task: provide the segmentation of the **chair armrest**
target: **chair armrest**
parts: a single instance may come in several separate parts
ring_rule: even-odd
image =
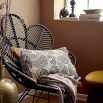
[[[31,78],[27,75],[26,75],[17,69],[19,68],[9,62],[4,62],[5,64],[5,66],[8,71],[17,82],[18,80],[18,82],[26,87],[30,88],[34,88],[34,86],[37,86],[36,80],[35,80]]]

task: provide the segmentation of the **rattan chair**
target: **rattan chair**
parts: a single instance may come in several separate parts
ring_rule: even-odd
[[[28,95],[33,96],[33,100],[32,103],[33,103],[36,96],[37,98],[37,100],[35,102],[38,103],[36,102],[40,99],[38,98],[45,98],[41,96],[42,92],[44,91],[48,92],[48,98],[47,96],[48,102],[49,103],[50,103],[50,93],[58,93],[59,90],[53,87],[47,85],[36,83],[34,80],[23,73],[22,69],[18,60],[15,56],[11,51],[11,46],[14,46],[29,49],[52,49],[53,45],[53,38],[51,32],[45,26],[40,24],[30,26],[27,30],[25,23],[24,25],[24,21],[18,16],[14,14],[6,14],[2,19],[1,23],[1,27],[0,44],[0,52],[2,53],[4,61],[5,66],[8,71],[15,80],[19,83],[26,88],[26,89],[18,99],[19,103],[24,99],[24,97]],[[69,55],[73,64],[76,65],[76,60],[75,56],[71,53],[69,53]],[[35,89],[35,93],[32,95],[29,93],[31,89]],[[37,97],[37,95],[37,92],[39,89],[40,93]]]

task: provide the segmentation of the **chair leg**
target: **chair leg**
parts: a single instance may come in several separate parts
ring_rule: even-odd
[[[33,97],[32,103],[34,103],[35,98],[36,96],[37,98],[35,102],[36,103],[38,102],[39,98],[41,98],[41,94],[44,92],[42,90],[38,96],[37,95],[37,90],[35,90],[35,93]],[[48,90],[48,97],[47,100],[48,98],[48,103],[50,103],[50,92]]]
[[[36,96],[37,90],[35,90],[35,93],[33,97],[32,103],[34,102]]]
[[[18,100],[19,102],[20,103],[28,93],[30,90],[30,88],[27,88],[23,93]]]
[[[48,90],[48,103],[50,103],[50,94]]]
[[[37,103],[43,91],[41,91],[40,94],[39,94],[37,99],[35,103]]]

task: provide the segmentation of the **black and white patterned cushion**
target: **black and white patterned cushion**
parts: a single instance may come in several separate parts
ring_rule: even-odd
[[[22,68],[25,74],[29,75],[31,77],[36,78],[36,79],[42,75],[46,75],[56,73],[62,73],[68,75],[73,75],[73,73],[76,74],[76,72],[75,68],[71,62],[68,56],[68,53],[66,48],[59,48],[61,49],[49,50],[32,50],[22,49],[22,54],[20,58],[20,62],[22,66]]]

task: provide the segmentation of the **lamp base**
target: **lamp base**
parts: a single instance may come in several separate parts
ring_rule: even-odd
[[[76,15],[74,14],[70,14],[69,17],[76,17]]]

